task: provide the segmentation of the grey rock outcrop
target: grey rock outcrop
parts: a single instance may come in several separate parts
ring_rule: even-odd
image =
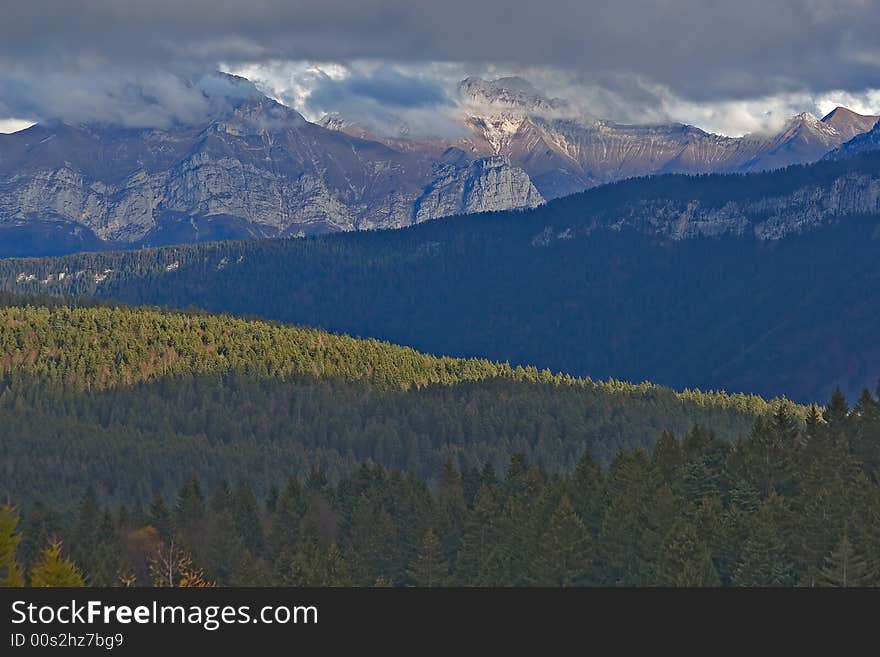
[[[167,224],[182,221],[196,233],[208,222],[225,224],[228,236],[270,236],[400,227],[454,213],[532,207],[544,201],[525,173],[504,157],[468,156],[462,153],[439,162],[433,153],[409,152],[306,122],[299,114],[267,98],[246,99],[232,112],[194,129],[135,131],[103,126],[43,125],[0,138],[0,226],[38,221],[61,221],[90,231],[102,241],[123,245],[155,242]]]

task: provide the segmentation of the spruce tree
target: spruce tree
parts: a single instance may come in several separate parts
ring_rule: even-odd
[[[593,536],[597,535],[601,525],[604,508],[604,480],[601,468],[594,460],[589,452],[584,452],[580,459],[570,480],[571,484],[568,488],[571,502],[574,509]]]
[[[831,400],[825,408],[823,414],[823,418],[827,424],[837,430],[846,421],[849,411],[848,404],[839,387],[834,390]]]
[[[500,538],[499,517],[501,508],[494,488],[488,485],[483,485],[477,494],[473,509],[468,512],[466,519],[459,553],[456,562],[456,576],[460,585],[487,585],[493,582],[488,576],[488,567],[492,552],[497,549]]]
[[[448,579],[448,566],[443,554],[440,542],[435,532],[429,529],[424,536],[417,557],[409,566],[408,573],[411,580],[419,587],[431,587],[442,586]]]
[[[668,430],[664,430],[654,446],[652,452],[652,465],[658,472],[666,483],[672,483],[676,476],[678,468],[681,466],[684,460],[680,443],[674,434]]]
[[[241,481],[236,488],[233,498],[233,515],[235,528],[244,541],[245,545],[253,555],[262,552],[264,540],[262,527],[260,521],[257,500],[251,488]]]
[[[460,543],[467,511],[462,478],[452,461],[448,460],[443,464],[439,479],[436,500],[437,516],[434,524],[440,541],[444,560],[447,564],[452,563],[460,547]]]
[[[300,532],[300,521],[304,512],[304,501],[301,487],[296,478],[290,477],[275,503],[268,536],[267,545],[271,559],[276,559],[285,551],[292,555],[297,551]]]
[[[44,550],[39,561],[33,566],[30,583],[32,587],[81,587],[85,585],[84,579],[78,568],[69,560],[62,556],[62,545],[60,540],[53,540]]]
[[[21,537],[18,531],[19,518],[14,509],[8,505],[2,505],[0,509],[0,587],[22,587],[24,583],[21,571],[16,561],[16,557]]]
[[[740,560],[734,574],[734,583],[739,586],[753,587],[786,586],[794,583],[794,566],[788,556],[788,551],[780,533],[774,507],[778,506],[778,499],[772,496],[751,519],[748,535],[743,546]]]
[[[708,548],[698,536],[696,526],[689,520],[683,518],[676,522],[663,544],[663,548],[657,558],[658,562],[655,584],[673,587],[694,587],[717,586],[721,583]]]
[[[873,581],[873,575],[865,558],[855,549],[846,532],[845,531],[842,537],[832,552],[826,557],[825,562],[820,574],[820,580],[823,585],[837,587],[856,587],[868,585]]]
[[[540,533],[530,564],[531,583],[547,586],[570,586],[587,583],[591,581],[594,554],[591,536],[583,522],[576,513],[568,497],[563,494],[551,516],[546,530]]]
[[[171,533],[171,515],[167,507],[161,494],[157,492],[154,496],[150,504],[147,514],[150,525],[156,529],[160,537],[164,540],[170,539]]]
[[[112,516],[108,511],[103,511],[95,533],[95,542],[94,553],[89,563],[91,564],[86,570],[89,576],[90,584],[96,586],[114,586],[118,584],[122,569],[122,553],[116,525]],[[81,561],[77,563],[85,563]]]

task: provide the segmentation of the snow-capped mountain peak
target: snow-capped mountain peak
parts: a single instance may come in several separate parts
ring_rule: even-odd
[[[536,113],[561,109],[567,104],[562,99],[546,97],[528,81],[518,77],[505,77],[490,81],[475,77],[468,77],[460,83],[458,88],[460,100],[467,105],[487,106],[497,109],[501,108]]]

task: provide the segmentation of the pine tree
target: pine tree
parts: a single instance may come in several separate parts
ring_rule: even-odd
[[[18,531],[19,516],[10,505],[2,505],[0,509],[0,587],[22,587],[24,583],[21,571],[16,561],[16,556],[21,537]]]
[[[381,577],[396,583],[394,558],[395,544],[398,539],[396,529],[390,515],[380,502],[362,494],[352,514],[349,536],[349,549],[346,554],[356,585],[369,585]]]
[[[860,418],[869,421],[877,421],[880,417],[880,404],[873,397],[868,389],[864,388],[854,409],[855,414]]]
[[[162,496],[157,492],[154,496],[147,513],[149,522],[151,526],[155,527],[160,537],[164,539],[170,538],[171,532],[171,516]]]
[[[798,443],[800,432],[797,419],[792,411],[792,405],[788,402],[782,401],[777,404],[773,419],[773,427],[776,432],[778,440],[782,443],[783,448],[792,448]]]
[[[233,513],[235,528],[244,541],[245,545],[252,554],[259,554],[263,548],[264,540],[262,527],[260,522],[258,505],[254,493],[246,483],[240,482],[236,488],[233,498]]]
[[[804,431],[801,435],[800,444],[799,443],[800,451],[798,457],[798,468],[802,471],[812,465],[815,461],[821,457],[825,449],[824,422],[821,412],[816,404],[811,404],[806,417]]]
[[[315,541],[307,539],[292,558],[288,559],[281,573],[281,581],[285,586],[335,587],[352,585],[349,569],[343,555],[336,545],[332,544],[326,549],[320,547]]]
[[[484,585],[492,583],[486,576],[491,553],[496,549],[499,542],[500,534],[498,523],[500,508],[495,489],[487,485],[483,485],[477,494],[473,508],[467,515],[459,553],[456,562],[456,575],[461,585]]]
[[[84,579],[78,568],[70,561],[62,556],[62,543],[58,540],[54,540],[44,550],[40,559],[34,566],[31,572],[31,587],[81,587],[85,585]]]
[[[613,463],[606,479],[606,507],[600,534],[600,552],[598,560],[601,572],[601,581],[606,584],[631,586],[646,585],[654,580],[654,563],[663,540],[674,522],[676,512],[675,499],[667,485],[661,481],[659,474],[651,466],[643,449],[620,453]]]
[[[818,406],[813,402],[809,407],[805,421],[805,429],[810,433],[817,431],[823,421],[822,415]]]
[[[183,533],[192,533],[193,527],[201,523],[205,516],[205,501],[199,481],[195,476],[185,482],[178,494],[174,509],[174,526],[177,531]]]
[[[452,563],[456,554],[459,550],[467,510],[462,479],[460,474],[451,461],[447,460],[443,465],[439,479],[436,498],[437,516],[435,524],[439,538],[445,563]]]
[[[569,497],[574,509],[593,536],[597,535],[601,525],[604,506],[604,482],[602,470],[592,457],[589,452],[584,452],[579,461],[571,478],[571,484],[569,488]]]
[[[848,416],[849,408],[846,400],[839,388],[836,388],[829,403],[825,408],[823,414],[823,418],[827,424],[837,430],[846,420]]]
[[[537,545],[531,561],[531,579],[534,584],[553,586],[572,586],[590,581],[592,571],[593,549],[591,536],[583,522],[575,512],[569,498],[563,494],[552,514],[547,529],[539,536]]]
[[[825,586],[844,587],[856,587],[868,585],[872,581],[873,576],[865,559],[856,550],[845,532],[835,548],[825,559],[825,564],[820,573],[820,580]]]
[[[212,579],[223,585],[233,583],[237,571],[247,560],[247,551],[242,538],[234,528],[232,497],[227,485],[223,483],[215,489],[209,504],[209,513],[203,524],[204,532],[199,543],[199,550],[193,554],[203,566]]]
[[[417,557],[410,565],[408,572],[409,576],[418,587],[432,587],[441,586],[446,582],[448,575],[448,565],[443,555],[440,542],[435,532],[429,529],[425,534]]]
[[[658,472],[666,483],[672,483],[675,478],[678,468],[683,464],[683,456],[680,443],[674,434],[668,430],[664,430],[654,446],[652,452],[652,465]]]
[[[779,503],[775,495],[772,495],[751,520],[748,536],[744,543],[740,560],[734,574],[735,585],[751,587],[774,586],[786,586],[794,583],[793,565],[789,559],[785,543],[779,532],[775,508]]]
[[[274,505],[274,511],[268,535],[267,545],[271,559],[277,559],[283,551],[288,551],[291,555],[296,553],[300,534],[299,527],[304,510],[304,504],[301,486],[295,478],[290,477]]]
[[[744,457],[745,473],[764,499],[774,492],[779,492],[788,475],[790,469],[788,461],[788,451],[779,432],[775,421],[769,421],[765,419],[759,419],[755,424],[749,440],[744,446]]]
[[[90,485],[81,500],[69,542],[71,558],[88,572],[93,574],[99,565],[96,559],[96,553],[98,538],[97,534],[99,527],[100,512],[95,492]]]
[[[693,523],[686,519],[680,519],[673,527],[664,542],[662,551],[658,556],[657,574],[655,583],[662,586],[686,587],[720,586],[720,580],[707,546],[699,539],[696,528]]]
[[[118,583],[122,569],[121,546],[119,540],[116,525],[112,516],[108,511],[104,511],[99,521],[95,535],[95,543],[94,552],[89,563],[93,564],[88,569],[90,584],[96,586],[112,586]]]

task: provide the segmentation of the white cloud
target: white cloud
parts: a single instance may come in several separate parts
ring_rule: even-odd
[[[749,98],[694,101],[679,96],[667,86],[634,75],[610,77],[600,80],[586,80],[578,74],[558,68],[487,64],[479,65],[445,62],[422,64],[394,64],[373,60],[357,60],[343,64],[337,63],[274,60],[230,67],[225,70],[250,78],[262,91],[301,112],[308,120],[316,121],[327,112],[338,111],[344,118],[378,128],[408,123],[415,134],[446,134],[455,114],[455,93],[458,82],[471,74],[491,79],[515,75],[529,80],[549,97],[566,98],[581,116],[638,124],[673,122],[692,124],[709,132],[731,136],[770,132],[777,129],[790,117],[801,112],[811,112],[821,117],[840,104],[862,114],[880,114],[880,89],[871,89],[861,92],[829,91],[816,94],[803,90]],[[433,108],[423,106],[411,111],[379,106],[376,98],[354,97],[345,98],[344,106],[334,107],[316,102],[313,93],[328,80],[343,83],[353,77],[377,75],[390,69],[403,77],[422,83],[428,81],[442,91],[448,101]]]
[[[8,134],[20,131],[32,126],[35,122],[21,119],[10,118],[6,119],[0,119],[0,134]]]

